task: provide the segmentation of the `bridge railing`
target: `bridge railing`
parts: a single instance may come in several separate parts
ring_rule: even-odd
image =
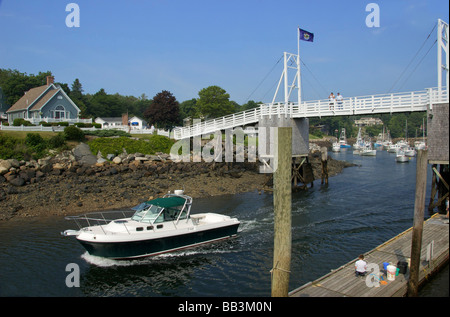
[[[222,117],[199,122],[187,127],[178,127],[173,130],[174,138],[177,139],[181,139],[200,135],[204,134],[213,133],[219,130],[223,130],[254,123],[258,122],[261,115],[261,111],[260,107],[240,112]]]
[[[448,93],[444,86],[441,88],[429,88],[425,90],[409,92],[405,92],[352,97],[345,98],[341,101],[331,101],[327,99],[310,101],[305,101],[300,104],[296,103],[271,103],[263,104],[256,108],[222,117],[197,123],[187,127],[181,127],[173,129],[174,139],[181,139],[216,132],[214,131],[223,130],[255,123],[258,122],[261,116],[279,116],[284,115],[294,118],[351,115],[358,115],[380,113],[411,112],[414,111],[426,111],[429,104],[431,106],[436,103],[448,102]]]

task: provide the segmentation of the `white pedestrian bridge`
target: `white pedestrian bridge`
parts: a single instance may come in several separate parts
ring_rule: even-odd
[[[264,116],[283,116],[293,118],[303,118],[337,116],[364,115],[372,114],[426,111],[432,108],[433,104],[444,103],[448,103],[448,93],[446,87],[430,88],[420,91],[405,92],[344,98],[342,102],[336,101],[331,102],[327,99],[310,101],[304,101],[300,103],[265,103],[256,108],[218,118],[208,120],[185,127],[177,127],[172,132],[174,138],[178,140],[212,133],[222,130],[231,129],[240,126],[252,125],[259,122],[260,118]]]

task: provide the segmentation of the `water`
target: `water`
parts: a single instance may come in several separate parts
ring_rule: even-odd
[[[194,200],[193,213],[212,211],[240,218],[241,224],[238,236],[230,240],[172,254],[132,261],[116,261],[90,256],[74,238],[59,236],[62,231],[76,226],[60,217],[51,217],[44,219],[19,219],[0,223],[0,296],[215,296],[270,296],[273,241],[273,209],[272,195],[253,193]],[[378,152],[376,157],[355,156],[350,150],[340,153],[330,153],[335,158],[355,163],[360,166],[343,169],[343,173],[329,179],[329,187],[320,185],[320,180],[315,180],[315,186],[306,191],[293,194],[292,213],[292,257],[290,285],[291,290],[319,277],[357,257],[412,226],[413,221],[415,186],[415,157],[407,164],[396,163],[392,154],[385,152]],[[80,269],[80,287],[66,287],[66,278],[71,272],[65,270],[68,263],[76,263]],[[436,296],[448,290],[448,278],[436,286]],[[431,174],[428,170],[428,193],[430,190]],[[430,200],[427,194],[426,203]]]

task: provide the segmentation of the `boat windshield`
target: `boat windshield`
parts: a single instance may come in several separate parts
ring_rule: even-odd
[[[141,222],[152,223],[156,223],[164,221],[163,220],[163,216],[159,214],[161,213],[161,212],[164,208],[158,206],[152,205],[146,205],[146,207],[140,208],[134,214],[131,219],[135,221]]]

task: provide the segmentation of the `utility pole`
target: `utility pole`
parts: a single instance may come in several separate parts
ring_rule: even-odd
[[[428,150],[419,150],[417,155],[416,178],[415,204],[414,211],[414,216],[412,233],[411,252],[410,277],[408,281],[408,286],[407,293],[408,297],[416,297],[418,293],[419,272],[420,264],[420,259],[422,244],[422,239],[424,218],[425,200],[426,189],[428,154]]]
[[[274,253],[272,275],[272,297],[287,297],[288,293],[290,269],[291,255],[291,195],[292,191],[291,182],[292,154],[292,127],[279,127],[277,135],[277,149],[275,155],[276,156],[277,168],[274,174],[274,193],[273,197],[274,201]]]

